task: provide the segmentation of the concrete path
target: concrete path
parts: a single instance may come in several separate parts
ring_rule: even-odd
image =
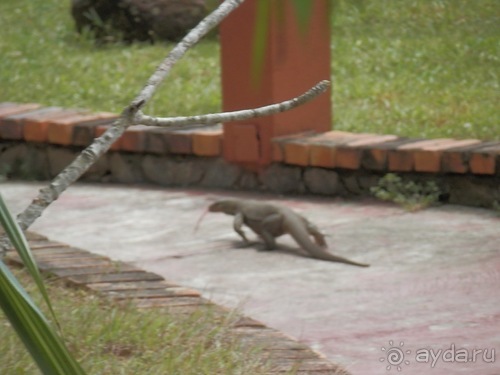
[[[54,239],[119,260],[130,262],[180,284],[198,289],[204,296],[229,307],[239,307],[248,315],[301,340],[345,367],[355,375],[397,373],[399,365],[401,373],[441,375],[468,374],[500,375],[500,218],[492,211],[454,206],[443,206],[410,214],[394,206],[371,201],[350,201],[301,197],[293,198],[240,193],[172,189],[138,186],[78,184],[66,192],[37,222],[31,229]],[[238,249],[238,236],[232,230],[232,218],[221,214],[208,214],[196,234],[193,227],[211,199],[230,196],[267,200],[286,205],[304,214],[329,235],[330,252],[373,265],[368,269],[300,257],[287,251],[259,252],[252,248]],[[0,191],[14,212],[24,209],[42,184],[3,182]],[[279,242],[293,249],[294,243],[284,237]]]

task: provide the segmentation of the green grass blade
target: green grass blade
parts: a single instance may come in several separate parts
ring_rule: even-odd
[[[69,352],[60,338],[34,303],[5,264],[0,259],[0,306],[9,320],[11,324],[39,367],[43,374],[50,375],[85,374],[82,368]]]
[[[12,216],[6,206],[1,193],[0,195],[0,224],[4,227],[5,231],[14,247],[18,253],[28,271],[33,278],[43,298],[46,303],[53,318],[57,325],[57,319],[52,306],[42,278],[26,239],[16,220]]]
[[[306,33],[311,19],[311,15],[312,11],[313,3],[311,0],[291,0],[294,7],[300,30],[304,34]]]
[[[257,4],[257,13],[252,48],[252,80],[257,88],[262,84],[263,76],[262,74],[264,66],[266,49],[268,42],[269,21],[271,4],[266,0],[259,0]]]

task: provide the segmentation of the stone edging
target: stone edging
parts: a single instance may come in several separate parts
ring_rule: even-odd
[[[27,232],[28,241],[40,269],[56,276],[73,286],[87,288],[103,296],[117,300],[130,299],[138,308],[164,308],[174,315],[189,314],[207,306],[216,316],[227,316],[231,311],[202,297],[198,291],[177,285],[156,274],[148,272],[126,263],[113,261],[108,258],[58,242],[52,241],[41,235]],[[349,375],[349,373],[311,349],[277,330],[270,328],[252,318],[241,316],[231,327],[231,334],[238,339],[243,350],[257,348],[261,349],[262,362],[269,366],[269,375],[283,373],[291,371],[295,374],[324,374]],[[11,264],[22,265],[22,262],[15,251],[9,250],[5,259]]]
[[[226,162],[223,158],[223,129],[219,126],[172,129],[137,126],[127,130],[111,149],[82,179],[93,181],[134,183],[147,182],[168,186],[193,186],[270,191],[280,193],[336,195],[369,195],[371,187],[376,185],[380,177],[389,172],[397,173],[411,180],[435,180],[441,189],[443,201],[460,204],[489,207],[500,203],[500,141],[437,139],[428,140],[403,138],[392,135],[381,135],[335,131],[318,134],[310,133],[273,139],[273,164],[257,172]],[[118,115],[109,113],[92,113],[84,110],[43,107],[37,104],[0,103],[0,173],[12,177],[43,179],[52,178],[98,135],[102,134]]]

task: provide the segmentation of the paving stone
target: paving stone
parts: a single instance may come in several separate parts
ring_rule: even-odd
[[[351,194],[360,195],[364,190],[362,186],[360,186],[358,179],[355,173],[352,173],[350,170],[349,173],[345,173],[339,174],[340,178],[340,180],[345,190],[346,191]]]
[[[95,283],[87,284],[88,288],[101,292],[117,291],[134,290],[164,289],[170,287],[174,287],[178,285],[162,280],[160,281],[135,281],[121,282],[121,281],[105,283]]]
[[[199,297],[200,293],[193,289],[181,287],[168,287],[170,288],[156,289],[147,289],[131,290],[109,291],[105,294],[117,299],[141,299],[145,298],[150,299],[162,298],[191,297]]]
[[[125,273],[130,272],[136,272],[141,271],[136,267],[130,265],[124,264],[116,265],[118,264],[110,264],[112,265],[104,266],[83,267],[79,268],[50,268],[51,272],[60,277],[64,277],[69,279],[75,276],[86,275],[96,275],[101,274],[121,272]]]
[[[47,155],[49,163],[49,168],[50,174],[53,178],[68,166],[68,165],[74,161],[78,154],[78,152],[74,150],[66,148],[58,147],[51,147],[47,149]]]
[[[208,301],[198,297],[168,297],[166,298],[150,298],[140,299],[135,301],[135,305],[140,308],[161,307],[174,307],[195,306],[197,307],[209,303]]]
[[[142,164],[141,166],[143,174],[147,181],[150,181],[165,186],[189,186],[197,184],[201,181],[204,175],[207,165],[211,165],[209,161],[201,158],[188,158],[180,160],[173,158],[161,157],[153,155],[147,155],[142,158]]]
[[[242,327],[257,327],[261,328],[266,326],[262,323],[249,317],[243,316],[242,315],[233,325],[233,327],[237,328]]]
[[[93,284],[100,283],[123,282],[128,282],[135,281],[133,282],[146,281],[159,281],[163,280],[163,277],[153,273],[142,271],[116,272],[116,271],[108,273],[86,274],[72,274],[66,276],[67,280],[75,284]]]
[[[226,162],[223,158],[211,159],[210,162],[204,163],[204,171],[203,176],[200,182],[200,186],[206,187],[227,189],[234,188],[241,174],[241,169],[236,165]]]
[[[92,259],[88,258],[75,260],[70,258],[58,258],[56,259],[37,259],[37,263],[40,269],[52,271],[61,269],[65,270],[76,269],[86,269],[94,267],[109,267],[113,269],[114,265],[111,261],[103,259]]]
[[[31,242],[40,241],[47,241],[48,239],[47,237],[37,233],[29,231],[26,231],[25,234],[27,240],[31,243]]]
[[[306,187],[308,191],[314,194],[327,195],[335,195],[339,193],[340,189],[340,183],[338,173],[332,170],[327,169],[323,168],[307,168],[304,172],[303,179]]]
[[[28,157],[28,148],[26,144],[16,144],[12,145],[8,145],[7,147],[0,149],[0,174],[7,177],[12,176],[17,176],[21,173],[21,169],[26,161]]]
[[[110,259],[104,257],[86,252],[82,250],[73,249],[68,247],[55,248],[41,249],[32,252],[36,260],[52,260],[56,261],[58,259]],[[17,255],[12,257],[18,259]]]
[[[301,170],[299,167],[283,165],[274,163],[264,170],[259,176],[260,181],[265,188],[273,192],[286,193],[300,193],[306,191],[302,181]]]
[[[262,356],[267,359],[280,359],[297,361],[307,359],[318,359],[318,354],[308,349],[276,349],[270,348],[262,351]]]
[[[114,152],[108,154],[109,170],[111,173],[110,180],[114,182],[127,183],[136,183],[144,181],[144,177],[141,164],[143,159],[140,155]]]
[[[262,189],[258,178],[257,173],[254,172],[249,170],[244,170],[240,172],[240,176],[236,186],[235,187],[245,190],[255,190],[257,191]]]
[[[48,240],[43,240],[39,241],[34,241],[30,242],[30,249],[36,251],[46,249],[70,249],[71,247],[65,244],[63,244],[59,242]]]

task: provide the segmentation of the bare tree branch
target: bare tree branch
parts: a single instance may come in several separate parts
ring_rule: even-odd
[[[159,85],[168,75],[171,69],[179,59],[209,31],[218,24],[232,11],[240,5],[244,0],[226,0],[195,27],[172,49],[150,78],[145,86],[129,106],[124,109],[121,115],[103,135],[98,138],[79,155],[73,162],[54,178],[48,186],[40,190],[38,195],[24,211],[16,217],[22,230],[26,230],[61,193],[65,190],[90,168],[111,146],[124,132],[126,128],[134,124],[134,119],[138,110],[143,107],[152,96]],[[3,236],[0,240],[0,256],[4,255],[6,250],[11,246],[7,237]]]
[[[322,93],[326,91],[330,84],[328,80],[323,80],[301,95],[295,98],[279,103],[252,109],[248,109],[230,112],[211,114],[193,116],[160,118],[148,116],[143,114],[139,111],[136,115],[134,122],[137,124],[152,126],[170,127],[171,126],[182,126],[196,124],[200,124],[207,125],[224,122],[240,120],[271,115],[277,113],[287,111],[303,104],[313,99]]]
[[[160,84],[166,78],[177,61],[211,29],[222,21],[227,15],[241,4],[245,0],[225,0],[218,8],[204,19],[193,29],[173,48],[151,76],[144,87],[130,104],[122,111],[121,115],[102,136],[95,139],[93,143],[82,151],[69,166],[56,176],[48,186],[40,190],[38,195],[24,211],[18,215],[17,220],[22,230],[26,230],[41,214],[54,201],[73,183],[85,173],[111,146],[125,131],[129,126],[141,124],[159,126],[174,126],[194,124],[202,124],[207,125],[216,123],[269,115],[294,108],[311,100],[325,91],[329,85],[329,81],[322,81],[300,96],[280,103],[253,109],[224,113],[185,117],[159,118],[144,115],[140,110],[149,101]],[[5,235],[0,240],[0,256],[4,255],[10,244]]]

